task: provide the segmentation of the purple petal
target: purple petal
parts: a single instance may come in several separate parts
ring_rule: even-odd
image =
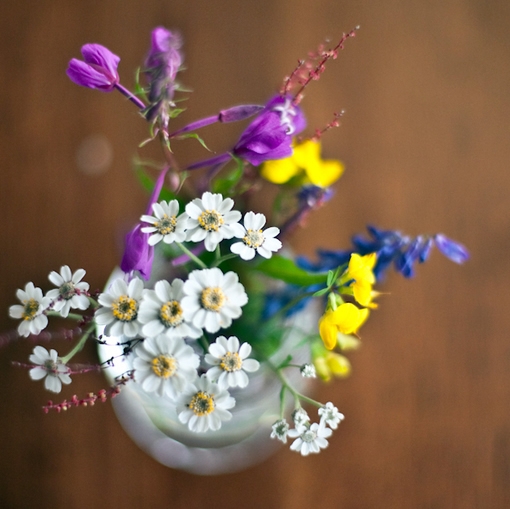
[[[467,250],[463,245],[452,240],[442,234],[436,234],[434,238],[437,247],[441,252],[441,253],[454,262],[459,264],[463,263],[469,259],[469,254]]]
[[[99,69],[113,80],[118,82],[118,74],[117,70],[120,60],[120,58],[105,47],[98,44],[86,44],[81,48],[81,52],[86,63],[94,67]]]
[[[154,248],[148,244],[148,240],[149,234],[141,232],[141,225],[137,224],[133,230],[126,235],[126,245],[121,264],[121,268],[124,272],[129,273],[136,270],[140,272],[141,276],[147,281],[150,277],[154,255]]]
[[[103,46],[96,44],[86,44],[81,49],[84,61],[73,58],[69,63],[67,74],[70,79],[78,85],[107,92],[112,91],[119,82],[119,76],[117,70],[120,58]]]

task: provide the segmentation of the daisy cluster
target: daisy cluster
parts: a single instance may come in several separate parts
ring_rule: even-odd
[[[98,296],[93,319],[105,336],[122,337],[133,345],[135,380],[147,392],[152,392],[175,402],[180,420],[193,431],[202,432],[219,429],[222,422],[233,417],[229,411],[235,404],[235,399],[229,395],[228,388],[245,388],[249,382],[248,373],[256,372],[261,364],[250,356],[253,347],[247,342],[241,343],[236,336],[218,336],[207,344],[207,353],[201,358],[193,344],[198,339],[227,328],[242,315],[242,308],[249,300],[236,272],[223,272],[217,267],[193,269],[186,279],[161,280],[156,282],[153,289],[146,288],[142,279],[133,275],[113,280],[106,292]],[[192,200],[180,216],[178,200],[152,204],[154,216],[143,215],[140,220],[148,225],[141,229],[147,236],[148,245],[153,246],[161,241],[166,244],[185,242],[201,244],[206,251],[215,251],[223,240],[237,238],[230,246],[231,254],[244,260],[252,260],[256,253],[267,259],[282,246],[276,237],[280,229],[273,227],[263,230],[265,215],[247,212],[241,225],[242,213],[232,209],[235,201],[206,191],[201,198]],[[48,279],[57,286],[43,297],[42,290],[29,283],[17,293],[22,304],[10,307],[11,317],[23,319],[18,328],[19,335],[38,334],[46,327],[50,309],[67,319],[71,308],[86,310],[93,301],[88,292],[89,284],[81,281],[86,272],[82,268],[73,274],[68,266],[63,266],[60,274],[52,272]],[[36,366],[29,372],[33,379],[45,378],[45,386],[49,391],[60,392],[62,383],[70,384],[70,370],[53,349],[49,353],[38,345],[30,359]]]
[[[153,162],[138,160],[140,180],[152,192],[145,211],[127,235],[120,265],[123,275],[109,282],[104,293],[91,294],[82,268],[74,272],[66,265],[48,275],[54,288],[45,293],[31,282],[16,292],[20,303],[9,308],[10,317],[20,320],[17,331],[20,337],[37,336],[47,327],[49,316],[78,322],[79,335],[75,344],[65,356],[36,345],[27,365],[31,379],[44,381],[45,389],[57,393],[78,373],[107,368],[127,358],[129,369],[108,392],[113,397],[127,383],[134,383],[163,404],[173,406],[182,425],[197,433],[213,432],[235,417],[236,402],[255,376],[272,376],[280,382],[280,415],[268,435],[285,443],[293,438],[291,449],[305,456],[325,448],[332,433],[344,418],[332,402],[323,404],[300,393],[285,374],[294,369],[298,379],[345,377],[350,373],[350,362],[344,354],[360,346],[359,329],[366,322],[379,294],[374,287],[391,264],[406,277],[414,275],[414,264],[426,261],[433,245],[454,262],[462,263],[468,259],[467,249],[442,234],[408,237],[395,230],[369,229],[371,238],[354,237],[352,249],[337,251],[318,250],[318,261],[288,255],[290,250],[281,249],[296,228],[304,225],[310,213],[326,204],[334,196],[332,187],[345,171],[341,161],[322,158],[321,137],[338,124],[341,114],[333,113],[333,120],[304,137],[307,121],[301,105],[305,88],[320,77],[328,61],[335,58],[355,31],[344,34],[336,46],[311,53],[286,77],[279,92],[271,96],[265,104],[247,104],[230,107],[181,127],[173,126],[181,112],[176,96],[187,91],[177,80],[184,60],[181,36],[160,26],[152,31],[150,48],[137,79],[135,94],[123,85],[118,70],[120,57],[100,44],[84,44],[81,59],[71,59],[66,75],[78,85],[108,93],[118,91],[136,105],[141,119],[149,124],[149,137],[143,144],[159,140],[166,159],[155,171]],[[180,167],[170,145],[190,137],[206,145],[197,132],[206,125],[248,121],[228,151]],[[311,299],[317,301],[321,310],[314,322],[315,330],[302,338],[299,348],[309,355],[305,363],[296,361],[297,353],[283,350],[287,329],[296,326],[288,318],[304,308]],[[120,347],[123,353],[94,368],[70,363],[88,341]],[[249,209],[256,193],[271,188],[275,193],[272,210],[266,215]],[[107,390],[98,394],[49,405],[45,409],[64,409],[106,398]],[[167,261],[169,279],[150,279],[156,254]],[[318,422],[312,422],[302,404],[318,407]],[[284,414],[291,411],[284,397],[293,398],[292,429]],[[194,179],[188,178],[192,172],[202,173]]]

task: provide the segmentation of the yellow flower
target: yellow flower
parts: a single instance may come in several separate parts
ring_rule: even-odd
[[[352,253],[347,270],[343,278],[345,281],[354,280],[350,287],[356,300],[360,305],[368,307],[377,307],[372,303],[372,299],[377,293],[372,291],[372,286],[376,281],[373,273],[373,269],[377,260],[376,252],[363,256],[356,253]]]
[[[327,381],[331,380],[332,376],[343,378],[349,376],[351,369],[351,365],[348,359],[344,356],[334,352],[327,352],[323,355],[318,356],[313,359],[313,363],[316,369],[317,374],[322,380]]]
[[[332,160],[322,160],[320,156],[320,142],[316,141],[308,140],[298,145],[294,145],[293,149],[293,153],[290,157],[278,160],[267,161],[263,166],[261,172],[262,177],[271,182],[278,184],[282,184],[299,175],[305,173],[307,182],[320,187],[327,187],[333,184],[342,174],[344,170],[344,166],[340,161]]]
[[[343,303],[334,310],[328,309],[319,320],[319,333],[324,344],[327,349],[331,350],[336,346],[338,333],[346,334],[350,334],[354,333],[358,330],[368,317],[369,309],[360,309],[351,303]]]

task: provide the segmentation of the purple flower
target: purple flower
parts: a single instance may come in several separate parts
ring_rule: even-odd
[[[131,273],[134,271],[139,271],[141,276],[147,281],[150,277],[154,255],[154,247],[149,245],[149,241],[150,233],[143,233],[141,229],[143,225],[139,223],[126,235],[125,242],[125,248],[121,263],[121,269],[126,273]],[[165,167],[161,172],[156,181],[150,198],[148,204],[146,214],[150,214],[152,209],[152,205],[157,201],[163,186],[164,180],[169,168]]]
[[[149,245],[148,242],[149,234],[141,232],[141,225],[137,224],[126,236],[125,241],[125,249],[121,263],[121,269],[126,273],[130,273],[136,270],[140,272],[141,276],[147,281],[150,277],[154,255],[154,247]]]
[[[171,109],[175,107],[173,100],[174,94],[177,87],[175,80],[183,61],[183,57],[180,50],[182,43],[180,36],[162,27],[156,27],[152,33],[151,48],[145,62],[145,68],[144,72],[148,79],[149,85],[149,91],[148,96],[150,104],[145,111],[145,115],[148,120],[152,122],[158,120],[162,128],[166,132],[171,115]]]
[[[170,31],[163,27],[157,27],[152,31],[151,44],[151,48],[145,62],[146,72],[164,72],[165,76],[171,80],[174,81],[177,74],[183,61],[183,58],[180,50],[182,43],[180,36]]]
[[[253,165],[257,166],[268,160],[280,159],[292,155],[292,136],[301,133],[306,126],[306,120],[300,107],[293,105],[291,96],[276,95],[262,108],[256,105],[245,105],[223,110],[220,114],[197,121],[173,133],[170,137],[217,122],[228,122],[240,120],[260,111],[256,117],[247,127],[230,153],[225,153],[192,164],[186,168],[192,170],[209,166],[221,165],[230,160],[232,154],[247,161]]]
[[[278,95],[268,101],[265,107],[268,110],[276,112],[279,114],[282,125],[286,128],[286,132],[289,136],[301,133],[306,127],[306,119],[301,109],[301,108],[292,104],[293,97]]]
[[[97,44],[86,44],[81,49],[84,61],[73,58],[69,63],[67,74],[70,79],[75,83],[82,86],[107,92],[112,91],[119,82],[119,76],[117,70],[120,58],[114,54],[104,46]]]
[[[301,132],[306,126],[306,121],[300,108],[293,105],[289,97],[281,96],[274,96],[266,105],[264,109],[247,127],[232,151],[236,156],[246,160],[255,166],[259,165],[268,160],[280,159],[292,155],[292,136]]]

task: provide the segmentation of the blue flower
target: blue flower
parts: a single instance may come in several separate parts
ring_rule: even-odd
[[[427,235],[420,235],[414,238],[403,234],[396,230],[382,230],[372,226],[366,227],[370,236],[357,235],[353,236],[352,241],[354,248],[349,250],[318,250],[319,259],[315,263],[303,258],[299,258],[300,265],[310,271],[324,272],[329,270],[333,270],[342,265],[347,264],[352,253],[357,253],[361,255],[365,255],[373,252],[377,252],[377,260],[374,270],[374,275],[380,282],[393,262],[395,270],[407,278],[414,276],[416,263],[422,263],[427,260],[434,245],[436,245],[440,252],[455,263],[463,263],[468,260],[469,254],[466,248],[461,244],[450,239],[443,234]]]

